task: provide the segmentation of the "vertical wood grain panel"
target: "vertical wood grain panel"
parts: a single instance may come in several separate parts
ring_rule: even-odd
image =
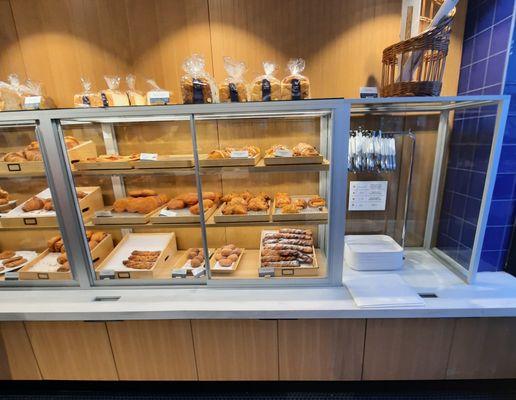
[[[446,375],[446,369],[453,333],[454,319],[373,319],[367,321],[363,374],[363,380],[399,380],[444,379]]]
[[[76,322],[25,322],[26,327],[43,379],[50,380],[117,380],[118,378],[105,323]]]
[[[279,338],[279,371],[281,380],[361,380],[365,328],[365,320],[282,320],[278,322]]]
[[[25,380],[42,380],[37,363],[26,331],[23,322],[0,322],[0,379]]]
[[[447,379],[489,379],[516,378],[516,349],[514,345],[514,339],[516,335],[516,318],[465,318],[457,320],[449,361],[447,375]]]
[[[191,326],[189,320],[174,320],[170,321],[138,321],[108,322],[107,325],[117,369],[121,380],[196,380],[197,378]]]
[[[278,358],[277,321],[267,320],[192,320],[194,342],[198,372],[200,380],[278,380]]]
[[[11,7],[9,0],[0,0],[0,49],[1,53],[0,62],[0,80],[5,81],[8,74],[13,73],[19,74],[20,78],[25,79],[26,75],[25,68],[16,30],[15,22],[13,18]]]

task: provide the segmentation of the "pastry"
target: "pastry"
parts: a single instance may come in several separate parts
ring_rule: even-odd
[[[271,101],[280,100],[281,94],[281,84],[279,80],[273,76],[275,70],[276,70],[277,65],[271,62],[267,61],[263,62],[264,74],[256,78],[251,85],[251,94],[250,92],[251,101]]]
[[[113,211],[116,212],[120,213],[125,211],[127,208],[129,201],[130,200],[126,198],[122,198],[115,201],[113,205]]]
[[[282,207],[281,208],[281,213],[284,214],[295,214],[300,212],[300,211],[299,207],[292,203],[293,204],[287,204]]]
[[[250,157],[254,157],[260,154],[260,148],[259,148],[256,146],[249,145],[244,147],[243,150],[247,150],[249,154]]]
[[[23,204],[22,209],[25,212],[29,212],[42,209],[44,206],[44,201],[38,197],[34,196]]]
[[[299,209],[303,209],[307,208],[307,204],[306,200],[299,198],[297,199],[295,199],[293,204]]]
[[[310,84],[308,78],[300,74],[305,69],[305,61],[301,58],[289,60],[287,66],[291,73],[292,74],[284,78],[281,82],[281,100],[300,100],[310,98]]]
[[[230,153],[229,153],[225,150],[214,150],[209,153],[207,158],[210,159],[223,159],[228,158],[230,157]]]
[[[235,205],[227,205],[222,209],[222,213],[225,215],[243,215],[247,214],[247,209],[245,205],[237,204]]]
[[[288,234],[303,235],[307,235],[312,236],[312,231],[310,230],[301,229],[291,228],[284,228],[279,230],[279,233]]]
[[[227,258],[232,261],[235,262],[238,260],[239,256],[239,255],[232,253],[234,254],[230,254]]]
[[[60,264],[64,264],[69,261],[68,260],[66,253],[65,253],[58,256],[57,261]]]
[[[65,144],[68,150],[69,149],[74,148],[80,144],[78,140],[75,137],[71,136],[65,136],[64,139]]]
[[[8,259],[15,256],[16,253],[13,251],[10,250],[6,250],[0,253],[0,260],[3,260]]]
[[[270,262],[262,261],[261,264],[262,267],[299,267],[300,265],[299,261],[295,260],[291,260],[287,261],[280,261]]]
[[[233,83],[235,82],[226,83],[226,82],[219,85],[219,98],[221,103],[226,102],[247,102],[247,90],[246,86],[243,82],[239,82]]]
[[[314,148],[316,147],[310,145],[306,143],[300,143],[293,147],[293,155],[296,157],[310,157],[319,155],[318,151]]]
[[[77,191],[76,194],[77,198],[80,199],[81,199],[87,196],[88,194],[85,192],[81,191]]]
[[[319,196],[315,195],[317,196],[313,196],[308,202],[308,206],[312,208],[315,208],[324,207],[326,204],[325,200]]]
[[[5,198],[0,198],[0,205],[4,205],[9,203],[9,200]]]
[[[260,197],[256,197],[249,200],[248,205],[248,209],[252,211],[265,211],[268,209],[268,205],[267,201]]]
[[[130,197],[116,200],[114,203],[112,208],[114,212],[119,212],[117,213],[126,212],[144,214],[148,214],[159,207],[165,204],[168,200],[168,196],[164,195],[148,195],[150,196],[136,197]]]
[[[155,262],[148,262],[138,261],[124,260],[123,263],[127,268],[137,269],[141,270],[144,269],[150,269],[154,267]]]
[[[235,262],[228,258],[223,258],[218,261],[218,262],[221,266],[225,267],[229,267],[234,263],[232,262]]]
[[[174,210],[182,209],[186,207],[186,205],[183,200],[175,198],[174,198],[167,203],[167,209]]]
[[[2,264],[6,265],[6,264],[20,260],[24,257],[20,256],[17,256],[15,255],[2,261]]]
[[[55,244],[60,240],[61,240],[61,236],[55,236],[53,237],[47,241],[47,246],[51,252],[56,252],[55,248]]]
[[[9,152],[3,157],[3,161],[5,162],[9,162],[16,163],[24,162],[28,161],[25,157],[23,153],[19,152]]]
[[[60,265],[58,269],[57,268],[57,272],[70,272],[70,264],[67,262],[63,263],[65,264]]]
[[[41,161],[43,160],[41,152],[38,150],[24,150],[23,154],[28,161]]]
[[[290,150],[287,146],[279,144],[280,145],[276,145],[268,149],[267,150],[265,154],[266,157],[273,157],[276,155],[276,151],[279,150],[290,151]]]
[[[51,199],[45,199],[43,209],[47,211],[53,211],[54,209],[53,203]]]
[[[291,204],[292,201],[288,193],[276,193],[275,198],[275,206],[278,208],[282,208],[283,206]]]
[[[200,210],[199,203],[197,203],[189,208],[189,211],[193,214],[198,215],[200,214]],[[212,207],[213,207],[214,203],[213,201],[208,199],[204,199],[203,202],[203,207],[205,211]]]
[[[145,251],[135,250],[131,252],[131,255],[151,256],[155,256],[161,254],[161,252],[159,251]]]
[[[21,257],[15,257],[9,262],[4,262],[3,264],[5,268],[13,268],[21,265],[27,262],[27,261],[25,258]]]
[[[198,203],[198,198],[197,193],[186,193],[186,194],[179,196],[175,197],[183,200],[186,205],[186,206],[190,206],[194,205]]]
[[[128,195],[131,197],[142,197],[157,196],[157,194],[154,190],[148,189],[145,189],[141,190],[133,190],[128,192]]]
[[[107,238],[107,233],[101,231],[97,231],[97,232],[92,233],[89,239],[90,241],[94,241],[100,243],[106,236]]]

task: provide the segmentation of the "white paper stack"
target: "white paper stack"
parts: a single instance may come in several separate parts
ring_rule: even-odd
[[[411,287],[397,274],[363,274],[365,275],[349,276],[345,278],[344,283],[350,292],[357,306],[361,308],[375,308],[379,309],[388,308],[408,308],[425,306],[424,300],[419,296],[415,290]]]
[[[386,235],[346,235],[345,240],[345,247],[344,258],[347,265],[353,269],[357,270],[372,271],[370,270],[379,271],[395,270],[403,268],[403,248],[395,241],[390,237]]]

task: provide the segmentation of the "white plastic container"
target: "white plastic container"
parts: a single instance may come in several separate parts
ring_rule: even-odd
[[[384,235],[347,235],[345,238],[345,244],[344,259],[348,266],[354,270],[369,271],[384,271],[397,270],[403,268],[403,248],[394,240],[390,236]]]

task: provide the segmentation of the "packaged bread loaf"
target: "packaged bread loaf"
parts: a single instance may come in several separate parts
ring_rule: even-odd
[[[105,75],[104,78],[107,84],[108,89],[102,90],[100,94],[102,101],[104,107],[117,106],[129,106],[129,100],[127,94],[119,90],[120,82],[120,76],[109,76]]]
[[[92,85],[90,81],[86,77],[81,77],[81,84],[83,88],[82,93],[74,94],[74,107],[78,108],[101,107],[103,106],[100,94],[92,91]]]
[[[233,60],[229,57],[224,57],[224,67],[228,75],[228,76],[219,86],[219,94],[220,102],[247,102],[247,88],[243,76],[246,70],[245,62],[238,62]]]
[[[280,100],[281,94],[281,84],[279,80],[273,76],[276,69],[276,64],[269,61],[263,62],[263,66],[265,74],[257,77],[253,82],[251,86],[251,101],[263,101]]]
[[[219,99],[218,92],[218,88],[214,80],[205,70],[205,61],[203,56],[198,54],[194,54],[185,60],[183,66],[185,73],[181,79],[180,83],[183,101],[183,103],[188,104],[217,103]]]
[[[46,109],[55,108],[55,104],[51,98],[44,94],[43,85],[39,82],[28,79],[22,87],[23,93],[22,95],[23,99],[22,104],[22,108],[27,110],[42,109]]]
[[[136,90],[136,78],[133,74],[126,75],[126,81],[128,89],[126,93],[129,100],[130,105],[135,106],[142,105],[146,105],[146,98],[143,92]]]
[[[22,109],[22,94],[21,87],[18,76],[15,74],[10,74],[8,77],[8,82],[0,82],[0,111],[17,110]]]
[[[155,80],[151,79],[147,79],[147,82],[150,88],[146,95],[146,100],[148,105],[165,105],[170,104],[170,91],[165,90],[158,86]]]
[[[300,74],[305,69],[305,61],[301,58],[289,60],[287,66],[291,74],[283,79],[281,83],[281,100],[301,100],[310,98],[310,84],[308,78]]]

